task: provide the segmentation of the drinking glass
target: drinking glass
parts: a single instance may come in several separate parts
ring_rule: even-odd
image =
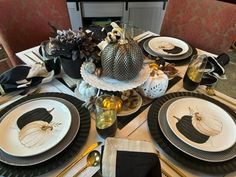
[[[201,81],[203,74],[204,73],[207,61],[207,56],[205,55],[194,55],[191,60],[186,72],[183,79],[183,87],[187,90],[192,91],[196,89],[199,85]]]
[[[117,118],[115,106],[115,100],[112,96],[102,95],[96,99],[95,106],[96,107],[95,114],[96,125],[96,129],[98,133],[102,138],[111,137],[115,136],[115,135],[117,128]]]

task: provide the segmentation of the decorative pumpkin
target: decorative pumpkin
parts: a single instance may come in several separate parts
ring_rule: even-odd
[[[198,112],[196,112],[193,114],[192,123],[195,128],[196,129],[203,134],[209,136],[215,136],[221,133],[223,125],[222,122],[216,119],[211,115],[207,114],[203,115]]]
[[[151,73],[149,78],[140,86],[139,85],[139,90],[142,95],[149,98],[153,99],[161,96],[164,95],[164,94],[166,90],[168,85],[168,81],[169,81],[167,76],[164,72],[160,70],[155,70],[154,68]]]
[[[37,108],[35,109],[34,109],[30,111],[25,113],[17,119],[17,122],[16,122],[19,129],[22,129],[23,127],[31,122],[40,120],[49,123],[51,122],[53,118],[51,114],[49,113],[51,112],[55,109],[53,107],[52,109],[48,111],[44,108]]]
[[[88,73],[93,74],[94,74],[96,69],[96,65],[92,62],[86,62],[85,65],[85,69]]]
[[[206,142],[209,138],[210,137],[204,134],[203,134],[196,129],[194,127],[192,123],[192,116],[190,115],[185,115],[180,118],[173,116],[179,121],[176,123],[176,127],[180,133],[186,137],[188,139],[196,143],[197,143],[201,144]]]
[[[111,96],[113,97],[106,97],[102,102],[102,104],[104,108],[115,108],[117,112],[120,112],[122,109],[123,105],[123,101],[121,100],[122,99],[116,96]]]
[[[115,79],[123,81],[124,80],[130,80],[136,77],[142,68],[143,64],[143,54],[141,49],[135,41],[131,39],[126,39],[124,31],[122,35],[121,33],[121,39],[120,39],[116,42],[110,43],[102,50],[101,55],[101,60],[103,72],[104,75]]]
[[[87,82],[83,81],[82,80],[78,87],[79,91],[80,94],[86,99],[90,99],[91,97],[96,95],[97,93],[97,88],[90,86]]]
[[[22,144],[26,147],[30,148],[42,145],[48,139],[51,134],[53,129],[53,125],[52,125],[45,121],[34,121],[26,125],[20,130],[19,135],[19,139],[21,143]]]

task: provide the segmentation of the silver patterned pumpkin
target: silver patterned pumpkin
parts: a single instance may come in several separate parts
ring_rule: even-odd
[[[101,60],[103,72],[103,75],[122,81],[134,79],[138,74],[142,68],[143,64],[143,54],[141,49],[136,42],[131,39],[127,39],[121,38],[121,39],[114,43],[110,43],[102,50],[101,55]]]

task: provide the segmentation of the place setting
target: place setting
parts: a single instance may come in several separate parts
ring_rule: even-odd
[[[14,175],[19,174],[19,170],[23,175],[38,175],[46,173],[56,168],[69,160],[78,153],[86,141],[90,127],[90,116],[89,111],[82,106],[83,103],[74,97],[63,93],[41,93],[25,97],[16,101],[3,109],[0,113],[0,131],[8,136],[3,136],[4,140],[0,144],[0,159],[1,173]]]
[[[145,55],[153,59],[160,60],[164,60],[168,62],[169,63],[173,63],[177,66],[187,64],[190,60],[193,55],[197,53],[196,49],[186,42],[180,39],[178,39],[173,37],[161,36],[152,36],[147,38],[146,38],[139,42],[140,47],[142,48]]]
[[[154,140],[166,153],[181,163],[191,168],[211,174],[222,174],[230,172],[234,170],[236,145],[235,144],[235,133],[234,133],[236,125],[236,116],[235,112],[225,105],[215,100],[204,95],[192,92],[176,92],[168,94],[161,97],[152,104],[148,116],[148,124],[150,132]],[[187,163],[191,160],[192,163]]]

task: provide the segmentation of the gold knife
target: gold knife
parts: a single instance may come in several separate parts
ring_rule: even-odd
[[[77,158],[62,171],[55,177],[61,177],[65,175],[70,169],[84,157],[97,147],[103,142],[98,142],[93,144],[87,149],[86,150],[82,155],[78,156],[78,158]]]
[[[160,160],[161,160],[167,165],[181,177],[186,177],[186,175],[182,173],[184,172],[181,171],[174,165],[161,156],[159,151],[155,150],[157,151],[157,154]]]

